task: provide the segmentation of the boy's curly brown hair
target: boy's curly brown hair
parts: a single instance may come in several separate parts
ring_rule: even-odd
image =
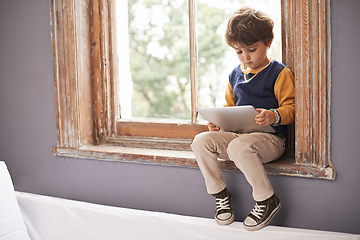
[[[265,13],[254,9],[249,7],[243,7],[236,11],[230,18],[228,22],[226,31],[225,35],[225,39],[227,43],[230,47],[235,48],[239,46],[239,44],[244,44],[248,46],[253,44],[259,41],[264,41],[265,44],[267,44],[274,39],[273,28],[274,24],[271,18]]]

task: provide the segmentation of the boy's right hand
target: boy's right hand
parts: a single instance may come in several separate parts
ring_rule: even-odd
[[[207,126],[210,132],[211,131],[220,131],[220,128],[213,124],[209,122],[208,121]]]

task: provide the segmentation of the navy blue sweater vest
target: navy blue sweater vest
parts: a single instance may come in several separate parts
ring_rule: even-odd
[[[252,105],[256,108],[261,108],[268,109],[273,108],[275,109],[279,107],[277,99],[275,95],[274,90],[275,83],[280,73],[285,66],[281,63],[273,59],[268,66],[256,74],[248,73],[246,77],[247,81],[246,82],[244,74],[241,70],[240,64],[235,68],[229,76],[229,81],[233,91],[235,99],[236,106],[248,105]],[[287,136],[287,125],[280,125],[278,126],[273,126],[276,132]]]

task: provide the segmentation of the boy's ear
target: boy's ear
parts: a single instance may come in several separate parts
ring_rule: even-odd
[[[264,42],[267,48],[271,48],[270,47],[272,43],[273,39],[269,39],[271,40],[265,40]]]

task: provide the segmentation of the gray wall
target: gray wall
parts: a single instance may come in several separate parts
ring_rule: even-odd
[[[214,208],[213,199],[206,194],[201,173],[198,169],[177,168],[59,157],[51,155],[51,148],[56,145],[55,114],[49,17],[49,0],[0,0],[0,159],[5,161],[13,178],[16,190],[124,207],[212,218]],[[272,224],[291,227],[360,233],[359,208],[360,190],[360,161],[358,152],[360,131],[358,124],[360,117],[358,102],[360,102],[358,69],[359,45],[360,0],[332,0],[331,5],[332,35],[332,103],[331,108],[332,134],[331,153],[333,162],[337,170],[337,177],[335,181],[330,181],[278,176],[270,177],[276,191],[283,203],[283,207]],[[225,177],[233,194],[235,211],[238,221],[242,221],[254,204],[251,199],[250,189],[241,173],[225,172]]]

